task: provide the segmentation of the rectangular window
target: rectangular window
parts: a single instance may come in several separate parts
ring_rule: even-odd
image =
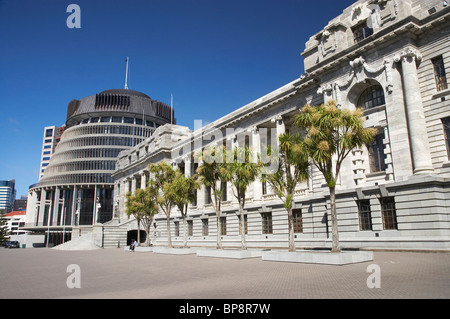
[[[361,231],[372,230],[372,221],[371,214],[370,201],[368,200],[359,200],[357,202],[359,218],[360,229]]]
[[[208,219],[206,218],[204,219],[202,219],[202,236],[207,236],[208,234]]]
[[[221,189],[222,197],[222,201],[227,201],[227,183],[225,182],[221,182]]]
[[[446,76],[444,61],[442,55],[440,56],[435,58],[431,60],[433,65],[437,90],[438,91],[446,90],[448,87]]]
[[[226,217],[220,217],[220,221],[221,233],[222,235],[226,235]]]
[[[187,235],[189,236],[193,236],[193,220],[189,220],[185,221],[187,222]]]
[[[245,234],[248,234],[247,219],[247,215],[244,215],[244,228]],[[239,226],[239,233],[241,236],[242,232],[241,217],[242,216],[238,216]]]
[[[380,202],[382,215],[383,224],[383,228],[387,230],[397,230],[398,228],[396,212],[394,197],[386,197],[384,198],[380,198]]]
[[[211,186],[207,186],[205,190],[206,194],[205,192],[205,204],[211,204],[212,202],[212,198],[211,194],[212,192],[211,190]]]
[[[293,221],[294,233],[303,233],[303,226],[302,213],[301,209],[293,209]]]
[[[267,183],[268,182],[264,181],[262,183],[262,195],[266,195],[267,193]]]
[[[373,34],[373,29],[368,27],[367,22],[364,22],[352,28],[352,30],[354,37],[354,42],[357,43],[358,43],[365,39]]]
[[[176,221],[174,222],[175,230],[175,234],[176,238],[178,236],[180,236],[179,223],[180,222]]]
[[[53,135],[53,129],[46,129],[45,137],[52,137]]]
[[[443,125],[444,135],[446,146],[447,152],[447,156],[449,160],[450,158],[450,117],[446,117],[448,118],[444,118],[441,120]]]
[[[384,142],[383,144],[384,137],[384,133],[380,133],[382,134],[377,134],[372,142],[367,148],[368,148],[369,158],[370,172],[377,172],[386,170],[385,158],[384,151]]]
[[[271,212],[267,212],[265,213],[261,213],[262,221],[262,233],[265,234],[271,234],[273,233],[272,222],[272,214]]]

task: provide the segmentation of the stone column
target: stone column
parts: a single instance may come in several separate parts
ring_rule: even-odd
[[[279,117],[275,118],[276,124],[277,140],[279,136],[279,135],[283,133],[285,133],[285,124],[281,116],[277,116]]]
[[[410,48],[407,48],[393,58],[396,63],[401,62],[402,68],[402,78],[406,108],[406,112],[411,152],[413,162],[414,174],[421,174],[432,173],[433,169],[430,152],[427,132],[423,106],[420,90],[417,70],[416,61],[420,61],[422,58],[419,52]]]
[[[280,134],[285,133],[285,125],[284,123],[281,115],[278,116],[271,120],[272,123],[275,123],[276,127],[276,138],[277,146],[279,146],[279,138]]]
[[[197,207],[199,208],[203,208],[205,204],[205,195],[206,189],[205,185],[202,184],[199,190],[197,190]],[[198,161],[198,164],[199,168],[202,164],[203,162],[200,158]]]
[[[147,175],[145,169],[141,174],[141,189],[145,189],[147,185]]]
[[[184,165],[185,166],[184,170],[184,174],[186,178],[187,178],[191,177],[192,173],[191,175],[192,166],[191,159],[190,155],[187,155],[183,157]]]
[[[55,187],[55,191],[54,198],[52,206],[53,213],[52,220],[52,225],[57,225],[58,223],[58,212],[60,204],[60,200],[59,199],[60,195],[60,191],[61,191],[59,187]],[[62,216],[62,211],[61,214]]]
[[[42,226],[43,225],[45,208],[46,195],[47,191],[43,188],[41,188],[41,194],[39,211],[38,222],[38,226]]]
[[[251,144],[253,160],[255,161],[257,160],[257,156],[261,151],[260,136],[258,128],[256,126],[252,128],[252,146]],[[258,201],[260,201],[262,196],[262,184],[260,178],[257,177],[253,183],[253,200]]]
[[[135,193],[137,182],[136,184],[137,180],[136,182],[136,178],[133,174],[132,178],[131,182],[132,180],[131,190],[130,190],[133,195]]]

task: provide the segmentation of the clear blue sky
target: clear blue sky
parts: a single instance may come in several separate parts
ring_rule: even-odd
[[[212,121],[296,79],[304,72],[302,53],[306,41],[356,0],[226,0],[109,0],[0,0],[0,150],[0,179],[16,179],[17,197],[27,194],[28,186],[37,182],[44,126],[65,124],[68,103],[73,99],[80,99],[107,89],[124,88],[125,58],[130,57],[128,87],[145,93],[154,99],[169,103],[172,93],[177,123],[193,128],[194,120]],[[69,14],[65,11],[72,2],[81,7],[81,29],[69,29],[65,23]]]

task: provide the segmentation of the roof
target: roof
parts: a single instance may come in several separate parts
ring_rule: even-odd
[[[149,96],[141,92],[133,90],[125,89],[111,89],[100,92],[99,94],[113,94],[130,95],[139,96],[151,99]]]
[[[9,217],[22,215],[26,215],[26,210],[22,210],[24,211],[13,211],[4,215],[5,217]]]

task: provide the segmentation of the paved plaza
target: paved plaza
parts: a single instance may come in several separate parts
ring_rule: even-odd
[[[61,251],[53,249],[2,249],[0,251],[0,298],[112,298],[211,299],[282,299],[305,298],[367,298],[371,299],[386,298],[450,298],[450,253],[374,252],[374,261],[370,262],[339,266],[263,261],[259,258],[243,259],[239,260],[207,257],[199,257],[195,255],[178,255],[158,254],[150,252],[129,252],[122,249],[103,249],[88,251]],[[367,284],[368,279],[373,273],[368,271],[369,265],[379,265],[379,278],[380,288],[369,288]],[[68,265],[79,265],[79,280],[80,288],[68,288],[68,278],[76,273]]]

